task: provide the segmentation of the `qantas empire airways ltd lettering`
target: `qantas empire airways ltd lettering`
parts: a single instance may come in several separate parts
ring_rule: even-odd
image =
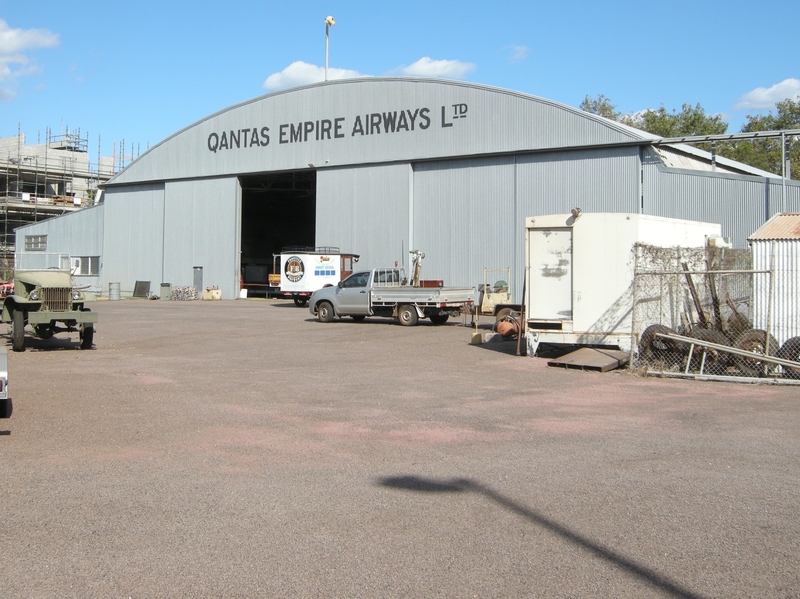
[[[270,132],[275,137],[279,145],[342,139],[346,137],[358,137],[421,131],[428,131],[432,125],[431,110],[427,107],[412,109],[369,113],[349,119],[342,117],[301,121],[280,124],[273,132],[267,125],[217,131],[209,134],[207,140],[208,150],[214,153],[230,150],[267,147],[272,142]],[[455,104],[448,106],[442,106],[439,126],[444,129],[453,127],[453,123],[468,116],[468,104]]]

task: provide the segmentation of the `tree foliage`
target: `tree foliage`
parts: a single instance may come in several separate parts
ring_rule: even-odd
[[[599,94],[595,100],[586,95],[579,107],[582,110],[611,120],[618,121],[620,118],[621,114],[616,111],[616,105],[613,105],[609,99],[602,94]]]
[[[666,109],[663,104],[659,109],[650,109],[628,114],[620,113],[609,98],[601,94],[595,98],[585,97],[580,106],[582,110],[667,138],[723,134],[728,130],[728,123],[719,115],[708,115],[700,104],[683,104],[680,111]],[[780,137],[736,142],[716,142],[715,147],[718,154],[775,174],[782,174],[782,158]],[[772,131],[791,129],[800,129],[800,95],[796,100],[788,99],[776,104],[776,114],[747,116],[747,121],[741,128],[742,132]],[[800,141],[792,138],[787,145],[791,160],[791,173],[796,179],[800,174]],[[698,144],[702,149],[710,150],[711,144]]]
[[[728,125],[720,115],[708,115],[699,103],[697,105],[683,104],[680,113],[674,109],[670,112],[663,105],[657,110],[650,109],[630,115],[625,115],[621,122],[665,138],[721,134],[726,132]]]
[[[734,144],[725,144],[720,149],[720,154],[733,159],[775,174],[781,174],[783,157],[780,138],[769,138],[741,142]],[[747,121],[741,128],[742,132],[774,131],[783,130],[800,129],[800,96],[795,100],[787,99],[776,104],[776,115],[772,111],[767,115],[747,115]],[[790,168],[792,177],[797,178],[800,173],[800,141],[791,136],[787,141],[787,151],[790,157]]]

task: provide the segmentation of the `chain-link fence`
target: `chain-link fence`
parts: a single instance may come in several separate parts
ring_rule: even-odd
[[[632,327],[634,354],[633,367],[642,371],[675,372],[690,374],[723,375],[758,377],[775,372],[777,367],[752,357],[726,352],[726,347],[797,360],[791,356],[783,356],[778,342],[765,331],[754,329],[754,289],[768,289],[770,285],[770,272],[752,269],[752,255],[749,250],[722,248],[659,248],[640,244],[634,247],[635,254],[634,297]],[[776,371],[794,379],[800,376],[800,372],[784,367]],[[687,338],[682,340],[663,338],[664,334]]]

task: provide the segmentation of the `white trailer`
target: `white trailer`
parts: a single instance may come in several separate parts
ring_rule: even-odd
[[[270,277],[270,295],[292,299],[299,308],[305,306],[313,292],[324,287],[335,285],[352,274],[355,264],[359,259],[359,254],[341,253],[338,247],[288,247],[282,249],[281,253],[274,256],[273,273]]]
[[[526,217],[526,290],[524,299],[527,355],[534,355],[540,343],[610,346],[629,352],[631,348],[633,297],[632,291],[635,263],[633,248],[638,243],[659,247],[706,247],[709,238],[720,238],[722,227],[718,224],[682,220],[632,213],[582,213],[576,208],[572,214]]]

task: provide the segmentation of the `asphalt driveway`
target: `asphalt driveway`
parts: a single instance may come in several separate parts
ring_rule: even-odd
[[[43,341],[28,338],[28,351],[8,355],[14,416],[0,422],[0,593],[4,598],[365,597],[800,597],[800,395],[797,388],[651,379],[620,372],[601,374],[548,368],[542,359],[515,357],[498,346],[470,346],[470,330],[458,324],[406,328],[381,319],[320,324],[291,303],[259,300],[204,302],[98,301],[99,322],[93,351],[79,351],[77,334]]]

